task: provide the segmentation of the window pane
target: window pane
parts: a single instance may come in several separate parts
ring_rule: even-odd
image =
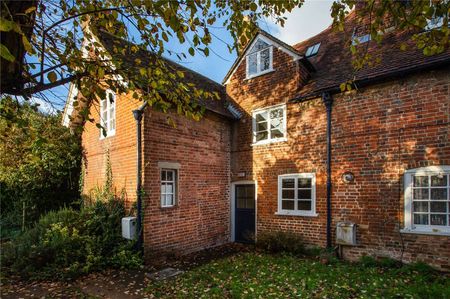
[[[174,188],[173,187],[173,183],[167,183],[166,186],[166,191],[164,192],[169,193],[173,193]]]
[[[282,192],[282,198],[285,199],[294,199],[295,197],[295,190],[287,190],[283,189]]]
[[[261,123],[257,123],[256,126],[256,131],[258,132],[262,131],[266,131],[267,129],[267,122],[259,122]]]
[[[282,188],[295,188],[295,179],[291,178],[287,179],[282,179]]]
[[[268,47],[270,45],[268,44],[262,40],[261,41],[260,39],[256,41],[255,45],[251,48],[249,52],[252,53],[258,52],[259,51],[263,49]]]
[[[312,194],[311,190],[298,190],[298,199],[311,199],[311,192]]]
[[[161,205],[165,205],[165,194],[161,194]]]
[[[282,203],[282,209],[285,210],[294,210],[294,201],[289,201],[283,200]]]
[[[175,204],[173,202],[173,195],[171,194],[167,194],[166,197],[166,205],[171,205]]]
[[[275,130],[271,130],[271,137],[272,139],[276,138],[280,138],[284,137],[284,133],[280,130],[276,129]]]
[[[298,187],[301,188],[311,188],[312,184],[312,179],[310,178],[299,178],[298,181]]]
[[[262,113],[257,113],[255,119],[256,117],[256,122],[268,121],[267,120],[267,116],[268,116],[267,112],[260,112]]]
[[[312,202],[310,201],[298,201],[298,210],[307,211],[311,211]]]
[[[283,118],[283,110],[285,109],[281,108],[277,108],[279,109],[274,109],[270,111],[270,118],[272,119],[279,118]]]
[[[428,202],[413,202],[413,211],[416,212],[428,212]]]
[[[161,172],[161,180],[164,181],[166,180],[166,172],[167,171],[163,170]]]
[[[162,194],[166,193],[166,183],[162,183],[161,186],[161,192]]]
[[[447,189],[441,188],[443,189],[436,189],[432,188],[431,191],[431,199],[434,200],[446,200],[447,198]]]
[[[431,225],[447,225],[447,215],[443,214],[432,214],[431,217]]]
[[[431,186],[447,186],[447,176],[445,175],[441,175],[443,176],[431,176]]]
[[[421,225],[428,225],[428,214],[414,214],[414,224]]]
[[[446,213],[447,211],[447,203],[445,202],[431,202],[430,204],[430,208],[431,212],[441,212]]]
[[[283,118],[272,118],[270,124],[271,122],[271,129],[277,129],[282,130],[283,126]]]
[[[414,176],[414,186],[417,187],[428,187],[429,185],[429,183],[428,176]]]
[[[256,141],[259,141],[268,139],[268,133],[267,131],[264,131],[256,133]]]
[[[250,54],[248,57],[248,73],[251,74],[256,74],[257,72],[257,53],[253,53],[255,54]]]
[[[269,69],[270,67],[270,50],[269,48],[265,48],[267,49],[261,51],[260,54],[260,71],[264,71]]]
[[[429,197],[429,190],[427,189],[414,189],[413,195],[414,199],[428,199]]]
[[[167,181],[172,181],[174,180],[173,171],[167,171]]]

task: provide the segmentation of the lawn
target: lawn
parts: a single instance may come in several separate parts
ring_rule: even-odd
[[[450,280],[448,276],[431,270],[423,265],[396,267],[384,267],[371,264],[354,264],[338,261],[325,265],[314,259],[307,259],[284,255],[273,255],[249,252],[239,254],[214,261],[188,271],[171,281],[153,282],[148,286],[147,291],[158,298],[306,298],[450,298]]]

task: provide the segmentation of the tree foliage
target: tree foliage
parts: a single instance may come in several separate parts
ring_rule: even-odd
[[[81,154],[81,148],[78,136],[71,134],[68,129],[60,125],[60,116],[45,115],[37,111],[35,107],[28,104],[18,106],[9,96],[0,100],[0,110],[9,112],[11,116],[21,115],[13,122],[7,121],[5,117],[0,118],[0,182],[1,216],[2,229],[18,227],[24,224],[27,226],[37,220],[44,212],[55,209],[79,199],[78,182]]]
[[[246,0],[240,1],[202,0],[75,0],[35,0],[31,1],[1,1],[0,30],[2,34],[1,46],[2,74],[1,92],[27,97],[69,82],[75,83],[87,102],[104,97],[104,89],[108,86],[116,92],[129,92],[136,98],[146,101],[155,108],[164,111],[173,108],[180,114],[197,119],[201,116],[202,110],[197,99],[215,99],[217,95],[183,82],[183,72],[171,70],[165,61],[161,59],[163,54],[169,54],[182,60],[191,55],[210,55],[212,41],[217,38],[212,29],[219,26],[229,31],[234,40],[233,44],[228,45],[231,52],[240,44],[245,44],[251,36],[253,25],[264,19],[270,18],[283,26],[285,19],[285,14],[302,5],[304,0]],[[401,30],[409,30],[414,33],[411,38],[426,55],[441,53],[448,48],[449,33],[448,22],[450,1],[438,0],[423,1],[419,0],[335,0],[331,12],[336,30],[344,30],[344,18],[355,6],[359,6],[358,14],[370,18],[369,31],[373,40],[381,41],[387,29],[392,25]],[[110,53],[102,53],[94,36],[98,28],[124,39],[134,39],[137,45],[128,49],[118,46]],[[131,73],[119,54],[134,53],[141,50],[148,50],[155,54],[154,58],[144,62],[138,59],[134,61],[137,71]],[[186,52],[167,48],[167,44],[174,39],[188,46]],[[432,20],[440,22],[442,26],[424,31]],[[86,108],[82,115],[88,119],[88,113]]]

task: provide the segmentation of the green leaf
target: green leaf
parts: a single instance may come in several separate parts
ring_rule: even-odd
[[[250,10],[255,11],[257,10],[257,4],[253,2],[250,4]]]
[[[195,50],[191,47],[190,46],[189,50],[188,50],[190,55],[193,56],[195,55]]]
[[[33,48],[31,44],[25,35],[22,35],[22,42],[26,51],[31,54],[33,53]]]
[[[35,11],[36,10],[36,6],[33,6],[29,7],[29,8],[25,10],[25,14],[29,14]]]
[[[6,32],[11,31],[14,27],[14,22],[3,18],[0,18],[0,31],[2,31]]]
[[[52,83],[56,82],[57,78],[57,76],[55,72],[53,71],[52,71],[48,73],[47,76],[48,80]]]
[[[0,44],[0,57],[8,61],[13,62],[15,61],[15,57],[11,54],[7,47],[2,44]]]

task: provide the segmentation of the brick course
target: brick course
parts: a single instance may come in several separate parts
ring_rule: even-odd
[[[168,115],[153,111],[149,107],[144,114],[142,131],[143,135],[143,170],[144,240],[146,251],[180,252],[184,253],[223,244],[229,241],[229,210],[230,124],[229,120],[212,112],[207,112],[204,118],[198,122],[171,114],[170,117],[174,120],[176,127],[168,126],[167,119]],[[95,125],[99,120],[99,108],[97,103],[93,103],[90,110],[95,123],[87,122],[82,137],[85,154],[85,170],[84,191],[85,195],[91,195],[97,187],[104,185],[107,159],[109,153],[112,168],[114,188],[117,194],[124,192],[127,206],[130,210],[136,199],[136,124],[131,110],[137,109],[141,104],[130,96],[121,95],[117,97],[116,108],[116,134],[101,140],[99,130]],[[179,193],[177,206],[170,208],[161,208],[160,199],[160,172],[157,162],[180,162],[179,177]]]
[[[421,260],[443,270],[450,270],[450,237],[398,233],[403,226],[403,172],[408,169],[431,165],[450,165],[450,144],[449,140],[450,72],[448,67],[440,71],[426,72],[362,89],[355,93],[334,95],[332,118],[332,186],[333,234],[338,221],[346,220],[358,223],[358,247],[344,247],[344,257],[354,260],[363,254],[369,254],[402,258],[406,262]],[[290,58],[274,52],[274,63],[275,73],[245,80],[245,63],[240,65],[227,86],[227,92],[245,112],[244,117],[235,125],[232,149],[232,181],[243,180],[234,175],[244,171],[248,174],[244,179],[257,181],[258,186],[257,203],[257,232],[287,230],[301,234],[307,243],[322,246],[326,243],[326,112],[320,98],[300,103],[287,103],[287,141],[265,145],[252,146],[251,119],[252,110],[282,103],[294,97],[297,88],[290,70],[294,63]],[[316,205],[317,217],[287,216],[274,215],[277,210],[278,176],[282,174],[312,172],[316,173]],[[355,181],[349,184],[343,183],[341,177],[346,170],[355,173]]]

